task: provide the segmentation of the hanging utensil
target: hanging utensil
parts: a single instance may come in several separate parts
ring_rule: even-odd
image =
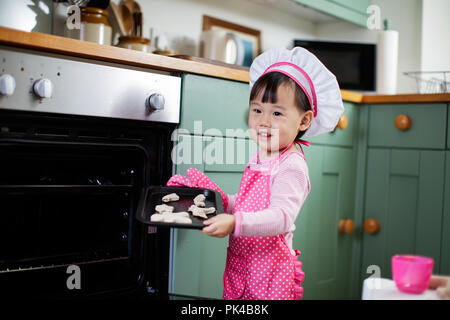
[[[143,36],[143,15],[140,11],[139,13],[139,23],[140,31],[139,31],[141,36]]]
[[[132,11],[135,12],[141,12],[141,8],[139,4],[137,2],[133,1],[133,7]]]
[[[134,12],[134,0],[122,0],[121,5],[122,6],[123,6],[127,7],[130,13],[133,14]]]
[[[134,25],[133,17],[132,13],[126,5],[122,4],[120,7],[120,11],[122,20],[125,30],[126,34],[129,35],[132,33]]]
[[[104,10],[108,8],[110,1],[111,0],[89,0],[86,6],[91,7],[99,8]]]
[[[134,12],[133,14],[135,26],[134,31],[135,32],[134,35],[141,37],[142,37],[142,13],[140,12]]]
[[[110,2],[110,3],[107,9],[111,21],[110,22],[110,23],[115,31],[116,30],[119,32],[120,36],[124,36],[128,34],[127,33],[124,25],[122,19],[119,8],[114,2]]]
[[[86,6],[86,4],[90,1],[88,0],[68,0],[67,2],[71,5],[75,5],[80,7],[85,6]]]
[[[133,36],[137,36],[138,23],[137,18],[137,14],[135,13],[132,14],[133,18],[133,27],[131,35]]]
[[[133,13],[137,13],[137,22],[138,26],[137,29],[138,35],[142,37],[143,36],[142,32],[143,24],[143,16],[140,5],[135,1],[133,1]]]

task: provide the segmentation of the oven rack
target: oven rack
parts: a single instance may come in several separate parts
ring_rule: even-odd
[[[19,267],[8,267],[4,269],[0,269],[0,274],[10,273],[17,272],[21,272],[39,270],[52,269],[71,266],[72,265],[78,265],[76,266],[91,264],[108,262],[128,260],[131,259],[127,256],[122,257],[118,257],[106,258],[94,260],[83,260],[57,264],[46,265],[42,264],[37,266]]]
[[[99,185],[101,186],[93,185],[9,185],[5,186],[0,184],[0,193],[17,193],[24,194],[29,193],[33,194],[46,193],[98,193],[126,192],[131,191],[137,186],[133,185]]]

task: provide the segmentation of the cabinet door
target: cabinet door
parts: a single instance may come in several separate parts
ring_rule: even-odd
[[[448,124],[450,124],[450,108],[450,104],[447,104],[447,146],[445,147],[448,149],[450,149],[450,125],[449,126]]]
[[[303,264],[302,268],[305,273],[305,278],[303,283],[304,291],[304,299],[350,299],[350,290],[351,248],[354,235],[342,234],[338,232],[339,219],[353,219],[354,174],[352,169],[353,153],[353,148],[326,147],[314,145],[304,149],[306,158],[308,164],[311,187],[310,193],[295,223],[296,227],[293,240],[294,247],[301,251],[300,259]]]
[[[371,0],[292,0],[298,3],[305,5],[311,8],[322,12],[346,21],[356,24],[363,27],[366,27],[367,16],[366,9],[360,11],[370,5]]]
[[[435,261],[434,268],[435,273],[439,273],[441,242],[441,234],[443,205],[444,167],[445,151],[400,150],[394,149],[373,149],[369,148],[368,153],[365,208],[364,213],[364,219],[373,218],[378,220],[381,226],[378,233],[371,235],[363,232],[361,280],[368,277],[367,268],[372,265],[379,266],[382,277],[391,278],[391,257],[396,254],[418,254],[432,257]]]
[[[352,147],[354,144],[354,139],[358,136],[357,127],[357,123],[359,115],[359,110],[360,106],[355,106],[355,104],[347,102],[344,102],[344,115],[346,116],[348,123],[347,127],[343,129],[336,128],[334,131],[309,138],[305,138],[315,145],[316,143],[337,146],[341,146]]]
[[[419,103],[415,104],[384,104],[380,106],[370,106],[369,111],[370,122],[369,120],[368,143],[369,147],[433,149],[445,149],[445,135],[447,123],[447,105],[440,103],[429,103],[425,104]],[[396,127],[395,122],[396,117],[403,114],[407,116],[411,122],[411,127],[407,130],[400,130]]]
[[[172,160],[175,164],[176,168],[176,174],[186,175],[186,170],[189,168],[195,168],[203,172],[205,165],[203,159],[203,152],[205,145],[204,140],[202,136],[195,136],[180,134],[177,138],[177,142],[174,147],[172,151]]]
[[[249,106],[249,96],[250,92],[248,83],[234,81],[189,74],[185,74],[182,78],[182,103],[180,121],[179,127],[188,130],[190,134],[216,136],[221,136],[248,137],[247,126],[247,117]]]
[[[330,0],[328,1],[333,2],[341,5],[342,6],[355,11],[365,14],[368,6],[371,4],[371,0]]]
[[[444,212],[442,228],[443,232],[442,237],[441,260],[440,270],[440,274],[450,275],[450,151],[446,151],[446,166],[445,170],[446,174],[445,181],[445,191]]]

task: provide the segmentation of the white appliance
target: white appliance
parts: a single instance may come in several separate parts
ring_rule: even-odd
[[[226,63],[233,64],[242,65],[244,60],[244,49],[242,41],[235,33],[224,31],[226,30],[207,30],[202,33],[200,40],[200,55],[201,57]]]

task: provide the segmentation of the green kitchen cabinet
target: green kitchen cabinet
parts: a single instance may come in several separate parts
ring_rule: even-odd
[[[440,274],[450,275],[450,151],[446,151],[445,177],[444,209],[442,223],[442,238],[441,255]]]
[[[336,3],[351,10],[361,13],[366,13],[367,7],[371,4],[371,0],[330,0],[328,1]]]
[[[329,145],[340,146],[352,147],[355,143],[356,138],[358,137],[356,129],[357,129],[359,113],[358,110],[359,106],[349,102],[344,102],[344,115],[347,120],[347,127],[343,129],[336,128],[334,131],[305,139],[308,140],[313,144]]]
[[[228,238],[218,239],[200,234],[198,230],[174,229],[173,234],[172,275],[171,293],[180,295],[221,299],[223,288],[222,279],[226,257],[226,249],[228,242]],[[186,161],[177,165],[177,174],[185,175],[188,168],[194,167],[202,171],[220,187],[227,194],[237,194],[242,175],[249,158],[256,150],[256,145],[250,140],[244,138],[179,135],[176,148],[181,148],[177,151],[178,155],[177,161],[186,156]],[[189,160],[194,161],[194,153],[198,156],[200,152],[201,163],[190,165]]]
[[[355,159],[353,146],[357,127],[358,110],[354,104],[344,103],[349,125],[345,130],[338,129],[324,137],[311,138],[312,147],[304,147],[310,171],[312,191],[296,222],[297,228],[294,235],[294,246],[302,251],[301,259],[306,276],[304,284],[305,292],[304,299],[325,298],[349,298],[349,290],[352,236],[338,233],[339,219],[352,219],[354,177],[352,167]],[[256,144],[247,136],[248,84],[194,75],[183,75],[182,106],[179,142],[186,141],[186,150],[176,150],[178,159],[184,157],[188,160],[178,164],[176,172],[184,175],[190,161],[229,194],[237,193],[242,174],[249,159],[257,150]],[[227,239],[216,239],[202,235],[197,231],[182,229],[173,230],[172,281],[171,292],[175,294],[211,298],[222,298],[222,277],[225,264]],[[319,235],[326,233],[325,238]]]
[[[429,256],[435,259],[434,273],[439,273],[441,260],[442,222],[444,195],[445,150],[429,150],[369,148],[367,156],[366,183],[364,213],[364,219],[372,218],[377,220],[380,225],[379,231],[374,234],[363,233],[362,240],[362,258],[361,281],[369,276],[368,271],[368,266],[378,266],[382,277],[391,279],[391,257],[396,254],[415,254]]]
[[[443,232],[442,237],[441,260],[440,271],[441,274],[450,275],[450,151],[446,151],[446,156],[445,179],[444,208],[442,228]],[[447,104],[448,125],[447,128],[447,149],[450,149],[450,104]]]
[[[436,103],[430,104],[419,103],[415,104],[394,104],[374,105],[369,107],[369,116],[368,143],[369,147],[387,147],[431,149],[445,149],[446,143],[447,109],[447,105],[442,103]],[[399,130],[395,125],[395,120],[399,115],[404,115],[410,119],[411,127],[407,130]]]
[[[214,78],[203,76],[187,74],[182,76],[182,102],[179,128],[196,135],[222,136],[235,137],[248,137],[248,131],[247,116],[249,105],[249,96],[250,92],[248,83],[234,81]]]
[[[205,167],[203,157],[203,152],[205,145],[204,140],[202,136],[186,135],[180,134],[177,138],[177,142],[172,151],[172,158],[175,163],[176,167],[176,173],[185,175],[188,168],[195,168],[203,172]]]
[[[358,136],[359,106],[349,102],[344,102],[344,114],[347,118],[347,127],[343,130],[337,128],[332,132],[305,139],[311,142],[311,147],[303,147],[308,165],[311,187],[311,191],[296,221],[296,229],[294,233],[294,247],[299,249],[302,253],[300,257],[305,275],[304,286],[304,299],[351,299],[351,274],[354,234],[338,233],[339,220],[353,220],[354,216],[356,145]]]
[[[353,234],[338,233],[339,219],[353,219],[354,169],[353,171],[354,153],[353,148],[348,148],[313,145],[305,149],[305,155],[308,163],[311,191],[300,212],[295,224],[297,229],[294,231],[293,246],[301,251],[300,259],[305,276],[303,284],[304,292],[304,299],[350,299],[350,290],[352,251]]]
[[[366,28],[367,24],[368,14],[366,13],[367,7],[371,4],[371,0],[292,0],[298,3],[324,13],[338,18],[355,24]]]
[[[171,288],[169,288],[169,292],[177,295],[220,299],[222,295],[222,276],[225,265],[226,252],[227,242],[226,238],[221,239],[210,237],[200,234],[199,230],[181,229],[173,229],[173,246],[171,278]]]
[[[356,297],[360,297],[363,280],[378,273],[382,278],[392,278],[391,267],[391,256],[398,254],[413,254],[429,256],[435,260],[433,273],[448,273],[448,247],[450,225],[446,208],[450,207],[445,193],[450,186],[450,178],[445,178],[448,159],[446,152],[448,105],[441,103],[401,103],[397,104],[361,105],[361,112],[364,116],[360,118],[361,133],[359,142],[362,147],[358,158],[357,181],[358,189],[356,211],[356,224],[360,227],[359,238],[355,243],[355,274],[359,274],[359,280],[354,282],[352,289]],[[406,130],[399,130],[395,124],[395,118],[400,115],[408,116],[411,126]],[[380,227],[378,232],[370,234],[364,230],[364,224],[369,219],[377,220]]]
[[[308,160],[311,185],[311,192],[296,221],[297,228],[294,233],[294,248],[298,248],[302,253],[300,257],[306,275],[304,283],[304,299],[350,299],[350,274],[352,235],[338,233],[339,219],[353,219],[353,199],[354,177],[352,168],[354,159],[353,148],[314,145],[305,149],[305,155]],[[216,239],[202,235],[197,231],[178,229],[174,231],[173,249],[172,293],[182,295],[212,298],[221,298],[222,290],[222,277],[225,263],[227,239]],[[215,145],[215,149],[226,145],[227,140],[243,140],[235,143],[235,150],[243,150],[238,147],[239,143],[244,143],[247,157],[256,151],[256,146],[251,140],[225,137],[202,137],[204,149],[203,154],[203,164],[196,167],[201,169],[228,194],[237,193],[240,181],[245,165],[221,165],[211,162],[206,155],[208,146]],[[201,138],[196,136],[182,136],[178,140]],[[178,167],[185,171],[185,165]],[[186,174],[182,170],[176,173]],[[222,153],[227,154],[226,147]]]
[[[449,105],[445,103],[386,104],[366,105],[345,102],[345,114],[348,120],[347,128],[307,139],[313,144],[309,147],[303,147],[309,170],[311,191],[295,223],[293,247],[300,250],[305,278],[303,283],[305,299],[359,299],[363,280],[372,274],[374,266],[378,266],[382,277],[391,278],[391,257],[396,254],[419,254],[433,257],[435,261],[434,273],[450,274],[450,154]],[[248,84],[244,83],[195,75],[183,75],[181,119],[176,146],[186,144],[182,149],[175,148],[173,159],[177,159],[176,172],[183,175],[188,167],[195,167],[207,175],[229,194],[236,194],[246,164],[257,148],[247,133]],[[222,279],[226,256],[227,239],[218,239],[201,235],[198,230],[172,229],[171,293],[189,296],[220,299],[222,295]],[[408,115],[412,124],[409,130],[401,131],[394,126],[395,117],[400,114]],[[362,225],[367,218],[377,219],[381,227],[376,234],[366,234]],[[340,221],[354,221],[354,233],[339,232]],[[323,0],[316,3],[332,3],[343,7],[352,5],[352,0]]]
[[[450,125],[448,125],[447,128],[447,149],[450,149]],[[447,124],[450,124],[450,104],[447,104],[447,118],[448,116]]]
[[[176,173],[185,175],[188,168],[194,167],[203,172],[228,194],[237,193],[242,175],[249,158],[256,150],[256,145],[248,139],[247,120],[246,115],[248,111],[249,90],[248,83],[239,82],[196,75],[186,74],[182,76],[182,101],[178,141],[175,149]],[[219,239],[200,234],[198,230],[178,229],[173,229],[172,248],[171,293],[175,294],[208,298],[221,298],[223,289],[222,279],[226,256],[227,238]]]

